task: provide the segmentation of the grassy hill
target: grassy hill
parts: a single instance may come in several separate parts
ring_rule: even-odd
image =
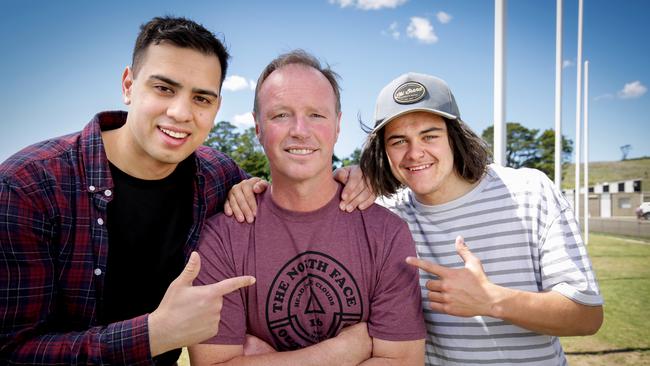
[[[589,184],[590,186],[596,183],[609,182],[614,182],[639,178],[645,181],[643,189],[647,191],[650,186],[650,157],[635,159],[630,159],[623,161],[597,162],[591,162],[589,166]],[[563,170],[563,176],[562,185],[563,189],[574,188],[575,172],[574,164],[567,164]],[[584,179],[583,172],[581,169],[581,180]]]

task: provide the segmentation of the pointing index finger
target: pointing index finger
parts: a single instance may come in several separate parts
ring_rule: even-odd
[[[215,284],[210,285],[214,289],[216,293],[222,296],[244,287],[248,286],[253,285],[256,281],[255,277],[251,276],[240,276],[223,280]]]
[[[428,261],[413,257],[406,257],[406,263],[419,268],[429,273],[437,276],[442,278],[446,276],[449,270],[449,269],[443,266]]]

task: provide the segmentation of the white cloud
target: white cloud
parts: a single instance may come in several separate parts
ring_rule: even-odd
[[[562,68],[573,67],[575,65],[574,61],[570,60],[564,60],[562,63]]]
[[[385,8],[395,8],[404,4],[408,0],[329,0],[329,4],[338,4],[342,8],[353,6],[360,9],[365,10],[377,10]]]
[[[608,94],[605,94],[594,97],[595,102],[596,101],[609,99],[613,99],[614,97],[614,95],[610,93],[606,93]]]
[[[339,4],[341,8],[343,8],[354,5],[355,4],[355,0],[329,0],[329,3],[332,4]]]
[[[223,85],[223,89],[229,91],[238,91],[246,89],[255,89],[255,84],[252,80],[248,80],[244,77],[236,75],[232,75],[225,78]]]
[[[398,29],[398,23],[396,22],[392,22],[394,23],[391,23],[388,29],[381,32],[384,35],[390,35],[393,39],[398,40],[399,40],[400,35],[400,31]]]
[[[622,90],[621,89],[618,93],[619,98],[624,99],[628,99],[637,98],[643,95],[647,92],[647,87],[642,84],[639,80],[628,83],[626,83]]]
[[[448,24],[453,18],[451,15],[443,11],[439,11],[436,15],[436,16],[438,20],[441,24]]]
[[[252,91],[255,91],[256,87],[256,82],[252,80],[249,80],[249,86]]]
[[[253,127],[255,124],[253,116],[251,112],[246,112],[246,113],[234,115],[232,118],[232,123],[237,126],[241,128],[246,129],[250,127]]]
[[[433,27],[428,19],[420,17],[411,17],[411,21],[407,28],[407,34],[409,37],[418,39],[421,42],[429,44],[436,43],[438,40],[438,38],[434,31]]]

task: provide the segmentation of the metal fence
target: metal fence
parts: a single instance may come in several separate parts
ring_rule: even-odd
[[[650,220],[638,220],[634,218],[589,218],[589,228],[590,232],[596,232],[622,235],[646,238],[650,238]]]

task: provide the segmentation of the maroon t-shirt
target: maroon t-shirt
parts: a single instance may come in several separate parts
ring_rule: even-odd
[[[415,246],[406,223],[383,207],[374,205],[364,211],[342,212],[339,208],[340,190],[326,206],[311,212],[295,212],[284,209],[274,203],[269,188],[259,199],[256,219],[253,224],[237,223],[234,219],[221,214],[207,219],[198,250],[201,257],[201,272],[195,281],[196,285],[211,284],[230,277],[249,275],[256,277],[256,284],[225,296],[218,335],[203,343],[220,344],[243,344],[247,333],[262,339],[280,351],[302,348],[335,336],[343,327],[361,322],[368,322],[369,336],[390,341],[401,341],[423,339],[425,335],[417,270],[405,263],[406,256],[415,256]]]

